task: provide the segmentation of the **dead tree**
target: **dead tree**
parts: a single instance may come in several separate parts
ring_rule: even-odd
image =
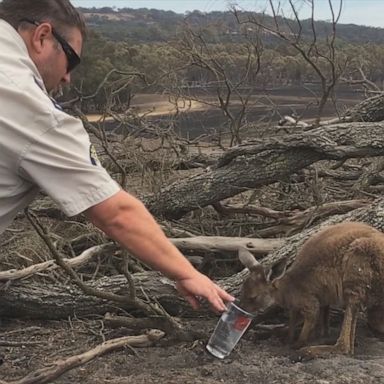
[[[241,13],[235,7],[233,11],[239,23],[248,26],[255,26],[264,32],[266,36],[275,36],[283,42],[295,49],[297,52],[312,69],[314,74],[320,82],[321,88],[321,94],[319,97],[318,110],[314,126],[318,126],[320,122],[326,103],[332,95],[336,86],[344,72],[348,63],[349,59],[345,58],[339,56],[336,47],[336,28],[341,14],[342,4],[342,0],[340,0],[338,12],[335,13],[331,0],[328,1],[331,16],[330,29],[329,33],[324,40],[321,39],[315,25],[315,13],[314,0],[309,0],[308,3],[311,9],[310,25],[306,27],[299,17],[297,7],[294,1],[288,0],[290,10],[293,15],[293,20],[285,17],[283,12],[279,5],[275,5],[273,0],[269,0],[270,13],[274,16],[272,22],[268,22],[263,15],[255,14]]]
[[[237,57],[222,44],[211,45],[204,36],[204,31],[195,31],[191,26],[186,26],[183,37],[176,46],[182,61],[185,63],[181,77],[186,69],[197,71],[200,77],[200,85],[207,89],[212,89],[215,93],[215,97],[209,99],[202,97],[198,92],[194,92],[193,87],[181,87],[180,83],[169,90],[173,94],[178,94],[190,100],[194,100],[213,108],[220,109],[225,119],[230,135],[230,146],[242,143],[241,130],[246,121],[247,112],[256,102],[251,98],[254,92],[255,83],[261,68],[261,59],[263,48],[258,36],[242,35],[242,43],[236,43],[237,52],[244,56],[244,61],[240,63],[236,62]],[[185,83],[184,77],[177,82]],[[223,50],[227,49],[226,55],[223,55]]]
[[[190,211],[216,203],[250,189],[269,184],[286,179],[290,175],[321,160],[334,160],[343,161],[350,158],[384,156],[384,139],[382,134],[384,123],[345,123],[321,127],[307,132],[268,138],[262,141],[251,141],[227,151],[215,166],[205,172],[177,182],[168,186],[155,195],[143,198],[148,208],[157,216],[175,219],[181,217]]]

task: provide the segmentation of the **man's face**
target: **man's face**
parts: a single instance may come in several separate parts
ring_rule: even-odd
[[[71,59],[66,54],[60,42],[55,37],[52,33],[52,39],[46,47],[46,51],[43,57],[38,61],[37,65],[47,90],[50,93],[57,93],[62,85],[70,83],[70,72],[68,72],[68,68],[71,64]],[[80,56],[82,48],[82,37],[81,33],[77,28],[73,28],[68,35],[69,36],[67,40],[65,40],[77,55]],[[62,36],[58,37],[62,39]]]

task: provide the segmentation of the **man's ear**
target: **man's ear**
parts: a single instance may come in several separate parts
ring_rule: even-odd
[[[39,25],[32,31],[32,33],[30,37],[30,42],[31,46],[36,53],[40,53],[44,50],[45,46],[46,43],[51,39],[52,33],[52,26],[48,23],[43,23]]]

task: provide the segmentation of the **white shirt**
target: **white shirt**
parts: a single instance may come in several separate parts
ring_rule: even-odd
[[[30,58],[24,41],[14,28],[4,21],[0,19],[0,233],[7,227],[19,211],[26,207],[42,188],[61,208],[69,216],[75,215],[100,202],[116,194],[121,189],[101,165],[95,160],[89,137],[80,120],[69,115],[58,108],[48,95],[39,72]]]

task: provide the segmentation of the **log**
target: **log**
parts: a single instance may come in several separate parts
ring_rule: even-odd
[[[364,100],[356,105],[345,113],[345,119],[349,119],[353,121],[366,122],[378,122],[384,120],[384,94],[379,94]]]
[[[267,138],[263,140],[245,143],[226,152],[217,164],[204,172],[174,183],[164,188],[155,195],[143,197],[144,203],[155,216],[171,219],[178,219],[190,211],[211,205],[250,189],[270,184],[285,179],[292,174],[320,160],[344,160],[350,158],[384,156],[384,123],[345,123],[325,126],[305,132]]]
[[[231,237],[209,236],[195,236],[197,237],[185,238],[175,238],[171,239],[172,243],[178,248],[184,252],[190,251],[219,252],[233,252],[237,253],[238,247],[245,247],[252,253],[255,255],[265,255],[277,247],[281,247],[284,243],[284,239],[265,239],[249,238]]]
[[[29,280],[13,281],[0,296],[0,317],[46,319],[63,319],[69,316],[84,316],[103,315],[107,312],[116,312],[118,308],[116,303],[86,295],[75,285],[56,282],[55,284]],[[137,288],[137,296],[142,299],[146,299],[145,294],[154,299],[158,300],[170,313],[177,315],[185,309],[189,309],[185,301],[178,295],[173,282],[156,272],[150,271],[132,274],[134,283]],[[124,295],[129,295],[129,287],[126,279],[122,274],[110,277],[104,277],[96,281],[86,282],[89,286],[112,293]],[[124,309],[129,312],[137,313],[137,309],[127,305]]]
[[[379,122],[384,120],[384,96],[381,91],[380,94],[373,96],[362,101],[346,111],[341,117],[332,118],[331,120],[321,121],[320,125],[326,125],[345,122]]]
[[[137,316],[143,316],[135,307],[128,304],[124,307],[120,307],[115,303],[84,294],[78,287],[69,283],[65,284],[57,282],[53,284],[29,280],[13,281],[0,296],[0,318],[16,318],[49,319],[57,320],[75,316],[80,317],[102,315],[108,312],[115,313],[121,308],[125,311]],[[145,300],[149,297],[157,301],[173,316],[188,317],[215,316],[204,302],[201,309],[197,311],[193,310],[190,306],[177,292],[173,282],[157,272],[148,271],[137,273],[132,275],[137,291],[138,298]],[[88,282],[88,286],[120,295],[128,294],[129,289],[126,278],[122,275],[115,275]],[[216,282],[231,293],[237,291],[245,274],[245,271],[237,274],[232,278],[220,279]]]

